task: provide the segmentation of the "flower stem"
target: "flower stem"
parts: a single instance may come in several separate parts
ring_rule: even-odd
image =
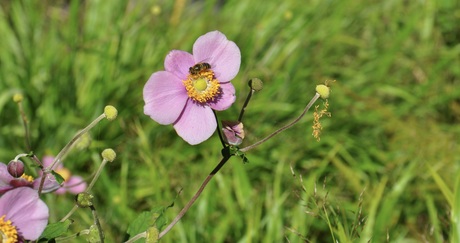
[[[104,167],[107,163],[108,161],[105,159],[104,158],[96,173],[91,182],[86,189],[86,192],[89,192],[92,188],[100,175]]]
[[[102,114],[93,121],[86,127],[82,130],[77,133],[69,142],[58,154],[55,158],[51,166],[48,167],[48,169],[51,169],[55,167],[57,165],[56,164],[60,163],[61,158],[66,154],[67,154],[72,147],[79,138],[88,131],[92,128],[103,119],[107,116],[104,114]]]
[[[169,232],[172,228],[185,214],[193,204],[198,198],[202,192],[209,182],[213,177],[225,164],[229,159],[231,156],[224,155],[224,156],[217,166],[213,169],[211,173],[207,176],[198,190],[192,198],[179,213],[176,217],[159,235],[158,239],[161,239],[165,234]]]
[[[255,90],[251,88],[241,110],[238,119],[239,122],[242,122],[243,116],[245,112],[245,110],[247,106],[248,105],[251,98],[255,91]]]
[[[241,110],[238,120],[238,122],[242,122],[243,116],[246,108],[253,94],[257,91],[261,91],[263,88],[263,83],[260,79],[256,78],[253,78],[248,81],[248,85],[250,88],[250,89],[249,93]]]
[[[17,102],[18,106],[21,116],[25,132],[25,141],[27,150],[31,151],[32,149],[30,142],[30,135],[28,127],[28,121],[23,108],[22,103],[23,102]]]
[[[68,153],[68,152],[79,138],[88,131],[92,128],[103,119],[107,116],[104,114],[102,114],[98,117],[82,130],[77,133],[66,145],[58,154],[55,158],[52,164],[43,170],[43,175],[41,179],[38,191],[39,194],[41,194],[45,180],[45,179],[49,173],[57,164],[61,162],[61,158],[66,154]]]
[[[225,148],[226,146],[225,142],[223,138],[222,131],[221,131],[219,119],[218,120],[217,114],[215,110],[212,110],[216,120],[217,126],[217,131],[221,142],[223,147]]]
[[[75,206],[68,212],[70,213],[67,213],[67,215],[63,217],[60,221],[60,222],[64,222],[65,221],[77,210],[78,206],[77,205],[73,205]]]
[[[101,243],[104,243],[104,234],[98,217],[96,211],[95,207],[92,205],[91,204],[90,208],[92,212],[94,220],[94,224],[95,224],[98,230],[99,238]]]
[[[126,241],[124,242],[127,243],[132,243],[137,241],[139,239],[148,237],[147,236],[147,231],[145,231],[143,232],[138,234]]]
[[[245,152],[256,147],[257,146],[265,142],[274,136],[280,133],[296,124],[306,113],[317,100],[320,96],[320,94],[316,93],[315,95],[310,101],[304,109],[300,116],[298,117],[290,123],[282,127],[274,132],[263,139],[253,144],[246,147],[240,149],[241,152]]]

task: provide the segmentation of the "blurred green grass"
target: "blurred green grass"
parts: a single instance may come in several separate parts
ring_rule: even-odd
[[[197,146],[190,146],[177,136],[171,126],[160,126],[143,114],[142,87],[152,72],[163,69],[164,56],[173,49],[190,51],[195,38],[217,28],[240,46],[243,66],[233,82],[237,90],[237,101],[232,108],[219,114],[223,119],[235,118],[245,98],[248,78],[259,77],[264,81],[264,89],[255,95],[246,113],[247,144],[254,142],[296,117],[314,93],[315,86],[327,80],[335,80],[329,102],[332,118],[322,120],[324,128],[320,142],[311,137],[312,115],[306,116],[301,123],[248,153],[249,165],[234,158],[220,171],[197,202],[174,229],[163,238],[162,242],[363,242],[440,242],[458,239],[459,160],[460,74],[460,3],[454,0],[400,1],[296,1],[219,1],[215,0],[195,1],[0,1],[0,160],[5,163],[26,150],[23,130],[18,110],[11,98],[14,93],[21,92],[25,97],[24,104],[31,128],[33,149],[37,155],[56,154],[74,134],[102,112],[104,106],[108,104],[118,107],[119,117],[113,122],[103,122],[91,131],[93,143],[87,150],[71,152],[64,163],[76,173],[89,177],[100,162],[100,152],[107,147],[115,148],[118,159],[108,166],[94,189],[97,207],[109,243],[124,240],[127,226],[142,211],[157,206],[167,206],[175,199],[179,189],[184,190],[166,214],[171,220],[190,198],[221,157],[217,136]],[[52,211],[52,222],[60,219],[73,205],[72,196],[60,197],[48,195],[46,199]],[[74,232],[91,225],[90,212],[79,210],[75,217]]]

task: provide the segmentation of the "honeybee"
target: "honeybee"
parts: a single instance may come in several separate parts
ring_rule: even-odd
[[[190,74],[194,74],[193,75],[197,74],[201,71],[203,71],[211,68],[211,65],[208,63],[202,62],[204,63],[198,63],[194,65],[195,66],[189,68],[189,69]]]

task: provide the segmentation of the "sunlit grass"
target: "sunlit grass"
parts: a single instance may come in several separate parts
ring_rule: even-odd
[[[33,151],[40,157],[46,153],[56,154],[76,132],[101,113],[106,104],[117,107],[119,114],[117,120],[100,124],[91,131],[92,145],[86,150],[70,152],[65,161],[66,167],[88,178],[98,166],[101,150],[111,146],[117,153],[117,159],[107,167],[93,190],[108,242],[122,242],[129,223],[142,211],[157,206],[175,205],[166,212],[170,221],[192,196],[202,181],[220,159],[220,144],[216,135],[198,146],[190,146],[177,136],[172,127],[159,125],[143,114],[142,88],[151,73],[163,69],[164,56],[172,49],[190,51],[196,38],[208,31],[218,29],[239,46],[242,54],[241,71],[233,82],[237,90],[237,101],[233,107],[219,114],[222,118],[235,119],[248,91],[247,82],[252,76],[264,80],[264,89],[254,95],[245,115],[246,145],[255,142],[296,117],[314,93],[315,86],[327,80],[335,80],[329,101],[332,117],[323,119],[323,131],[319,143],[311,136],[313,117],[309,114],[297,125],[248,153],[249,164],[234,158],[216,175],[197,202],[162,242],[359,242],[458,241],[459,156],[458,137],[460,74],[459,4],[449,0],[416,2],[392,1],[187,1],[182,10],[178,1],[71,1],[7,1],[0,5],[0,161],[7,162],[19,153],[25,152],[24,132],[18,111],[11,97],[18,91],[25,95],[24,105],[31,127]],[[58,221],[73,205],[72,196],[58,197],[47,195],[46,199],[52,211],[51,221]],[[89,227],[92,222],[90,211],[78,210],[72,228],[75,232]]]

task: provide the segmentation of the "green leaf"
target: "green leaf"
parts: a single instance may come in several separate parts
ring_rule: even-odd
[[[151,226],[153,225],[156,219],[155,212],[149,211],[144,211],[130,224],[127,230],[127,233],[131,236],[133,236],[145,231]]]
[[[227,153],[231,156],[236,156],[240,157],[243,161],[243,163],[249,163],[249,161],[244,152],[240,151],[240,148],[236,146],[229,146],[224,149],[227,149],[228,151]]]
[[[47,226],[38,241],[39,242],[48,242],[66,233],[69,227],[73,222],[72,220],[67,220],[63,222],[58,222],[47,225]]]
[[[58,183],[61,184],[66,180],[59,174],[53,170],[52,169],[51,173],[55,178]]]
[[[127,233],[132,237],[147,230],[153,226],[159,230],[160,229],[165,225],[167,221],[164,215],[164,214],[166,210],[174,205],[174,202],[170,205],[165,207],[161,206],[155,207],[151,210],[142,212],[130,225],[128,228]]]

